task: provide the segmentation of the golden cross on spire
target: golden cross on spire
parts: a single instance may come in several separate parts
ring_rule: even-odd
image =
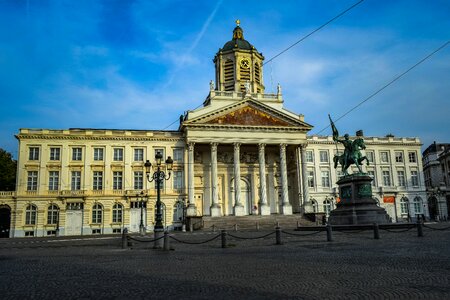
[[[237,26],[240,26],[240,20],[238,19],[235,21]]]

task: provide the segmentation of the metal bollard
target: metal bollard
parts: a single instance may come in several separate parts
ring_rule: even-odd
[[[238,231],[238,224],[234,224],[234,231]]]
[[[417,220],[417,229],[418,237],[423,237],[423,227],[421,222],[419,218]]]
[[[330,242],[332,241],[332,227],[330,223],[329,222],[326,226],[327,237],[327,241]]]
[[[166,230],[164,233],[164,251],[169,251],[170,249],[169,234],[168,230],[167,232]]]
[[[189,231],[192,232],[193,232],[193,225],[192,220],[189,225]]]
[[[127,228],[124,228],[122,234],[122,249],[126,249],[128,246],[127,236],[128,230]]]
[[[380,239],[379,228],[378,223],[374,223],[373,225],[374,233],[374,239]]]
[[[215,232],[216,232],[216,228],[214,223],[212,226],[212,231]]]
[[[280,245],[282,244],[281,239],[281,229],[278,225],[276,228],[276,245]]]
[[[222,248],[226,248],[227,247],[226,234],[227,236],[226,230],[221,230],[221,238]]]
[[[259,231],[259,222],[256,222],[256,231]]]

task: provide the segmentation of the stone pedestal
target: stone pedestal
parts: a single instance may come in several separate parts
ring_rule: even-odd
[[[364,173],[347,175],[338,181],[340,202],[337,204],[337,208],[330,212],[329,223],[333,225],[347,225],[368,224],[379,223],[377,224],[389,223],[389,217],[385,210],[377,205],[376,200],[372,198],[371,177]]]
[[[192,217],[197,215],[197,213],[196,209],[195,204],[191,204],[193,203],[189,204],[187,208],[186,209],[186,216],[188,217]]]
[[[260,209],[259,214],[262,215],[270,215],[271,213],[270,208],[271,207],[266,204],[260,204],[259,211]]]
[[[237,216],[244,216],[245,214],[244,207],[241,205],[235,205],[234,208],[234,215]]]
[[[293,211],[292,213],[292,207],[288,202],[287,204],[283,204],[281,208],[281,213],[284,215],[292,215]]]
[[[219,217],[223,214],[221,214],[221,209],[220,205],[214,204],[211,207],[211,217]]]

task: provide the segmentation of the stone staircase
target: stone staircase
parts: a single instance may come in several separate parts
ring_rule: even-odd
[[[197,228],[204,231],[221,230],[221,229],[232,230],[243,230],[254,230],[273,229],[278,225],[283,229],[294,229],[300,226],[311,226],[316,224],[297,214],[292,215],[272,215],[266,216],[254,215],[238,217],[234,216],[212,217],[202,216],[202,224],[201,228]]]

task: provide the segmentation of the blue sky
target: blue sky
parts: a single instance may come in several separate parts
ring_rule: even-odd
[[[132,129],[177,129],[179,115],[200,105],[208,94],[210,80],[214,78],[213,56],[231,38],[236,19],[240,19],[245,38],[269,59],[299,39],[353,4],[357,0],[266,1],[262,0],[234,1],[174,1],[105,1],[0,0],[0,99],[2,107],[0,122],[0,146],[17,156],[17,142],[13,136],[22,128],[62,129],[74,127]],[[315,126],[310,133],[314,135],[328,125],[328,113],[337,118],[450,39],[450,2],[446,0],[420,1],[409,0],[389,1],[366,0],[346,14],[279,57],[264,66],[264,82],[268,93],[275,92],[277,83],[281,83],[286,109],[305,115],[305,121]],[[426,146],[434,141],[450,143],[450,44],[442,50],[336,124],[341,133],[363,129],[366,136],[383,136],[389,133],[404,137],[419,137]],[[332,134],[329,128],[320,134]]]

